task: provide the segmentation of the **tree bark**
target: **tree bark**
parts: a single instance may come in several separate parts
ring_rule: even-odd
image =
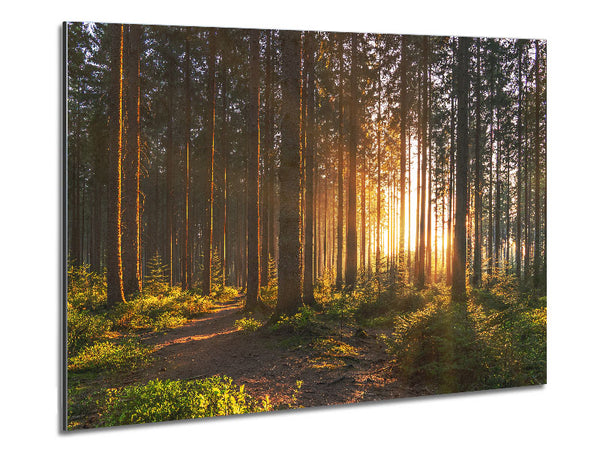
[[[207,193],[203,242],[203,274],[202,287],[204,295],[210,295],[212,288],[212,270],[213,224],[214,186],[215,129],[216,91],[215,87],[216,57],[216,31],[211,29],[209,33],[208,83],[208,137],[209,141],[207,147],[207,175],[206,179],[207,187],[206,191]]]
[[[247,225],[248,264],[246,309],[253,310],[258,306],[258,300],[260,281],[260,250],[259,189],[260,137],[259,114],[260,97],[259,74],[260,61],[259,48],[259,30],[251,30],[250,35],[250,75],[249,86],[250,96],[248,106],[248,134],[249,138],[248,153],[248,183],[247,200],[248,208]]]
[[[306,108],[306,120],[304,127],[306,136],[305,155],[305,173],[306,179],[305,202],[305,227],[304,250],[304,268],[303,291],[304,303],[312,306],[315,302],[313,288],[313,265],[314,215],[314,156],[315,150],[314,127],[314,90],[315,86],[314,73],[314,57],[313,38],[310,32],[305,32],[305,69],[307,80],[305,96]]]
[[[344,61],[343,50],[344,38],[343,34],[339,34],[338,39],[338,52],[339,74],[338,119],[337,164],[337,178],[338,198],[337,221],[337,246],[336,269],[336,288],[341,290],[343,282],[343,267],[342,263],[343,257],[343,196],[343,180],[344,160],[343,156],[344,150],[344,132],[343,128],[344,114],[344,83],[343,72]]]
[[[275,315],[294,314],[301,305],[300,236],[300,116],[301,112],[300,101],[300,71],[301,59],[300,44],[301,36],[299,32],[291,31],[281,31],[282,59],[282,90],[280,167],[279,172],[280,194],[279,223],[280,229],[278,267],[278,296]]]
[[[479,287],[481,283],[482,253],[481,250],[481,225],[482,207],[481,176],[482,163],[481,160],[481,41],[477,38],[477,68],[475,84],[475,94],[476,98],[475,113],[476,118],[474,150],[475,156],[475,169],[474,192],[475,196],[474,215],[474,256],[473,279],[473,285]]]
[[[456,190],[455,235],[454,240],[452,290],[452,301],[466,301],[466,284],[465,280],[466,266],[466,217],[468,209],[468,197],[467,193],[468,175],[468,112],[469,78],[468,68],[469,64],[469,56],[468,52],[469,38],[460,37],[458,48],[457,87],[458,116],[457,121],[457,145]]]
[[[140,293],[141,287],[139,254],[140,250],[140,130],[140,56],[141,28],[137,25],[129,25],[125,34],[128,48],[126,73],[127,87],[126,109],[127,113],[127,145],[124,149],[123,162],[122,239],[123,289],[126,298]]]
[[[350,77],[350,86],[349,131],[349,166],[348,197],[347,238],[346,273],[346,286],[351,289],[355,286],[357,274],[357,241],[356,218],[356,159],[358,138],[357,127],[357,115],[356,111],[358,102],[357,81],[358,62],[357,41],[357,34],[353,32],[351,41],[352,51],[352,57]]]
[[[109,148],[108,207],[107,254],[107,303],[111,307],[124,301],[122,264],[121,253],[121,185],[122,167],[121,163],[122,151],[122,131],[123,109],[122,101],[123,85],[123,25],[111,24],[109,29],[111,44],[111,60],[109,102],[109,133],[110,137]]]

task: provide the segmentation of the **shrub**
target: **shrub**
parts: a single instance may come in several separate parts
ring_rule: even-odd
[[[292,332],[296,334],[309,335],[317,335],[322,334],[324,330],[324,326],[316,320],[316,314],[314,310],[308,306],[302,306],[296,314],[292,316],[287,316],[283,315],[279,320],[270,327],[272,331]]]
[[[396,356],[401,375],[412,383],[423,383],[435,387],[440,392],[454,392],[479,388],[482,361],[482,349],[477,340],[477,335],[467,315],[465,306],[453,304],[446,300],[439,300],[430,303],[422,309],[399,316],[396,320],[392,337],[388,342],[389,351]]]
[[[104,274],[100,274],[90,271],[89,265],[74,266],[70,265],[68,269],[67,290],[67,298],[68,306],[78,310],[88,310],[93,311],[99,309],[104,308],[106,304],[106,282]]]
[[[278,286],[275,284],[269,285],[260,287],[260,297],[262,304],[271,310],[271,311],[275,309],[277,302],[278,290]]]
[[[150,260],[148,263],[148,271],[149,273],[145,280],[144,287],[144,292],[154,295],[159,295],[167,293],[169,289],[169,286],[166,274],[167,270],[167,266],[163,264],[158,250],[155,255]]]
[[[235,321],[234,325],[240,330],[249,332],[253,332],[258,330],[262,326],[261,322],[251,317],[245,317]]]
[[[189,319],[196,317],[208,311],[212,304],[212,299],[204,296],[187,291],[182,291],[178,288],[173,288],[166,297],[162,295],[156,296],[144,294],[125,303],[119,304],[112,313],[112,317],[117,327],[127,330],[147,330],[160,331],[182,325]]]
[[[268,399],[261,402],[257,401],[245,392],[244,386],[238,387],[227,377],[222,378],[217,376],[205,379],[189,381],[155,380],[143,385],[114,389],[109,389],[103,407],[103,425],[107,426],[165,421],[265,411],[272,410]]]
[[[400,314],[415,311],[423,307],[427,301],[421,293],[410,292],[400,295],[389,289],[378,296],[364,296],[357,307],[355,314],[358,319],[370,319],[385,316],[392,314]]]
[[[130,340],[122,343],[116,343],[107,341],[103,342],[99,342],[85,347],[75,356],[70,358],[68,368],[71,371],[107,371],[130,370],[142,367],[150,361],[150,356],[151,350],[134,341]]]
[[[106,336],[111,326],[111,322],[103,315],[96,315],[91,313],[86,310],[79,310],[69,306],[67,313],[67,348],[70,356],[74,355],[85,346],[94,342]]]

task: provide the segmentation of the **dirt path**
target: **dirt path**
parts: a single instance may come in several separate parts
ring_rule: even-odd
[[[340,404],[358,401],[404,397],[413,395],[394,377],[386,354],[382,345],[371,335],[362,338],[349,335],[342,338],[343,342],[351,346],[356,352],[355,356],[339,358],[318,354],[306,345],[291,350],[281,345],[281,338],[267,333],[238,331],[233,323],[242,316],[243,298],[238,297],[217,307],[214,312],[165,333],[152,333],[143,337],[144,343],[155,347],[156,361],[148,368],[134,374],[124,380],[126,384],[153,379],[192,379],[220,375],[230,376],[238,385],[244,384],[251,395],[263,399],[267,394],[274,405],[310,406]],[[303,384],[293,401],[297,380],[302,380]]]

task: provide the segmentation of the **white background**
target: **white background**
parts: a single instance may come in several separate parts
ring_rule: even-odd
[[[80,1],[4,2],[0,32],[0,116],[0,191],[1,195],[0,238],[1,365],[0,404],[2,439],[7,448],[115,449],[124,448],[162,449],[188,445],[194,448],[490,448],[589,448],[599,444],[594,429],[598,424],[598,325],[597,216],[599,69],[596,33],[598,14],[592,1],[437,1],[409,2],[373,0],[360,3],[345,1],[253,1],[185,2],[176,0],[135,2],[117,1],[86,2]],[[549,42],[548,112],[549,144],[549,253],[548,280],[549,296],[548,383],[547,387],[385,402],[293,412],[71,433],[59,433],[59,301],[60,85],[60,30],[63,19],[141,23],[366,31],[423,34],[448,34],[547,38]]]

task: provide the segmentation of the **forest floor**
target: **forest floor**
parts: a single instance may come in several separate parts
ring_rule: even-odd
[[[377,338],[380,330],[367,329],[357,335],[356,330],[339,328],[337,336],[324,338],[321,347],[314,345],[314,341],[306,341],[285,337],[266,331],[251,332],[239,330],[234,321],[243,317],[244,297],[237,297],[229,301],[217,304],[212,312],[201,318],[190,321],[185,325],[165,332],[144,334],[141,342],[154,348],[154,361],[150,366],[131,373],[121,380],[123,385],[127,385],[157,379],[187,380],[205,378],[215,375],[228,376],[238,385],[245,385],[246,390],[255,398],[263,399],[268,396],[272,405],[279,407],[306,407],[352,403],[360,401],[389,399],[419,395],[400,383],[394,374],[393,367],[383,345]]]

